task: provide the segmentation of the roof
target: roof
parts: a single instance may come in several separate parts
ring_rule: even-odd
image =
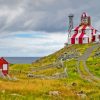
[[[4,63],[9,64],[2,56],[0,59],[0,61],[3,61]]]
[[[83,30],[89,29],[92,30],[97,30],[91,26],[87,25],[80,25],[78,26],[73,29],[74,31]]]
[[[100,35],[100,32],[98,31],[97,30],[96,34],[93,35]]]
[[[81,16],[81,18],[88,17],[87,13],[85,12],[83,12]]]

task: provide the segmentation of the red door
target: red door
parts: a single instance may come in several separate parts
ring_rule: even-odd
[[[71,38],[71,44],[75,44],[75,38]]]
[[[92,42],[96,41],[95,40],[95,36],[92,37]]]
[[[84,43],[82,42],[83,38],[79,38],[79,44],[80,44]]]
[[[71,44],[75,44],[75,38],[77,34],[76,32],[72,37],[71,40]]]

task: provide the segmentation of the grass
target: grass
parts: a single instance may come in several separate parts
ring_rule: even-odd
[[[68,78],[60,79],[58,80],[57,78],[56,80],[52,79],[38,79],[28,78],[27,75],[30,71],[31,73],[31,69],[35,67],[42,67],[42,66],[50,64],[56,61],[56,59],[62,55],[66,52],[69,53],[73,52],[73,50],[77,50],[80,54],[81,56],[85,51],[86,49],[95,44],[86,44],[84,45],[74,45],[67,47],[69,48],[64,48],[51,55],[41,58],[35,62],[31,64],[15,64],[10,66],[9,71],[10,69],[9,73],[12,77],[16,77],[20,80],[16,81],[11,81],[0,79],[0,100],[75,100],[75,99],[79,100],[83,99],[79,96],[77,96],[77,93],[81,91],[83,91],[86,95],[85,99],[90,100],[99,100],[100,98],[100,88],[99,83],[95,84],[91,83],[86,80],[81,79],[77,71],[77,67],[76,65],[77,61],[74,59],[72,59],[64,61],[64,67],[68,68],[67,69],[68,74]],[[96,50],[95,50],[87,61],[87,63],[88,67],[93,74],[99,77],[100,77],[100,73],[99,75],[100,69],[100,63],[99,65],[100,58],[98,57],[93,58],[94,53],[95,55]],[[36,72],[33,73],[39,75],[41,74],[49,76],[55,73],[63,72],[63,68],[60,69],[56,68],[51,68],[49,69],[43,70]],[[61,93],[57,96],[55,96],[49,95],[50,90],[51,91],[58,91]],[[83,68],[83,64],[84,63],[80,62],[80,68],[83,72],[86,76],[87,74]],[[74,86],[71,84],[75,83],[76,85]]]
[[[100,51],[100,47],[97,48],[93,51],[91,55],[88,59],[87,62],[86,62],[89,69],[95,76],[100,77],[100,56],[95,56],[96,53]]]
[[[100,77],[100,62],[99,64],[100,60],[100,57],[95,57],[97,58],[89,58],[87,62],[87,65],[90,71],[96,76]]]
[[[41,67],[52,63],[56,61],[59,57],[65,53],[67,53],[72,52],[76,50],[81,56],[87,48],[95,44],[85,44],[83,45],[79,44],[81,45],[77,44],[75,45],[70,45],[69,47],[65,47],[58,51],[53,54],[49,55],[39,59],[32,63],[32,66],[35,67]]]
[[[56,73],[63,72],[63,69],[61,68],[48,68],[50,69],[42,70],[32,73],[38,75],[43,75],[50,76]]]

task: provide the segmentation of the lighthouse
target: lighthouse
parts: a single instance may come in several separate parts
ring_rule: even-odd
[[[91,17],[87,15],[89,14],[85,13],[87,12],[83,12],[80,19],[80,24],[77,26],[71,29],[70,28],[70,32],[69,30],[67,31],[71,33],[68,33],[71,35],[68,35],[68,44],[84,44],[94,42],[100,42],[100,32],[94,28],[92,27],[91,22]]]

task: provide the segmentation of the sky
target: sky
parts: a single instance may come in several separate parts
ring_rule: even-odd
[[[98,30],[100,30],[100,0],[0,0],[0,58],[1,56],[8,57],[38,57],[45,56],[51,54],[64,47],[64,43],[67,42],[67,38],[68,22],[68,16],[70,13],[74,14],[74,26],[78,25],[80,20],[80,15],[81,17],[82,12],[87,12],[92,18],[92,25]]]

